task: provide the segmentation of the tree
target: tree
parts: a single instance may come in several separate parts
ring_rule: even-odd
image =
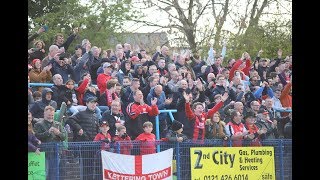
[[[206,12],[212,1],[208,0],[203,4],[198,0],[191,0],[188,2],[184,0],[180,1],[176,0],[161,0],[157,1],[149,0],[143,0],[138,2],[140,2],[139,7],[143,4],[146,5],[146,8],[152,8],[156,7],[161,13],[165,13],[168,17],[169,24],[163,25],[156,22],[148,21],[140,19],[142,18],[136,19],[135,18],[133,22],[145,24],[143,25],[158,27],[162,29],[166,29],[170,33],[174,33],[178,36],[178,32],[182,32],[182,36],[175,39],[181,40],[187,43],[191,50],[194,52],[198,51],[197,46],[198,48],[199,42],[205,41],[202,39],[198,42],[196,42],[197,37],[196,36],[198,30],[197,25],[199,20]]]
[[[88,38],[93,45],[104,48],[112,47],[108,40],[108,38],[114,36],[118,32],[124,31],[122,26],[124,21],[136,17],[131,14],[136,12],[131,10],[130,0],[124,0],[120,2],[116,1],[105,1],[93,0],[88,4],[81,4],[81,0],[68,0],[67,4],[56,6],[57,11],[46,13],[33,19],[28,23],[33,24],[34,28],[29,29],[32,32],[36,31],[44,23],[48,25],[49,31],[41,35],[41,39],[45,42],[47,48],[53,43],[53,39],[56,33],[61,33],[67,36],[71,33],[73,28],[80,27],[79,35],[71,45],[73,47],[77,44],[81,43],[82,39]],[[74,49],[69,47],[70,53]]]
[[[28,16],[29,18],[34,19],[38,17],[40,17],[48,13],[53,13],[58,12],[61,6],[64,6],[68,4],[68,1],[62,0],[56,0],[52,1],[48,0],[36,0],[38,1],[32,0],[28,0]]]
[[[251,55],[252,61],[260,49],[264,50],[262,56],[268,58],[273,58],[277,57],[277,53],[278,49],[282,49],[284,55],[288,55],[292,53],[292,44],[291,21],[282,21],[279,19],[275,19],[262,26],[259,25],[246,31],[246,33],[238,36],[235,34],[231,35],[228,43],[230,49],[227,57],[234,58],[240,58],[242,53],[246,51]]]
[[[260,48],[262,48],[259,41],[260,35],[265,34],[265,30],[261,31],[261,28],[268,28],[265,24],[272,21],[276,17],[280,17],[285,14],[291,14],[291,7],[292,2],[287,0],[276,1],[260,0],[248,0],[244,1],[226,0],[183,0],[179,1],[175,0],[137,0],[136,4],[146,10],[151,9],[155,12],[159,11],[162,17],[166,16],[168,21],[165,22],[158,20],[143,18],[149,16],[145,14],[138,19],[133,20],[137,23],[141,23],[145,26],[149,26],[158,27],[157,31],[164,30],[176,38],[171,38],[175,43],[181,46],[190,48],[194,53],[201,49],[204,56],[209,48],[209,42],[213,40],[214,49],[221,49],[222,40],[230,40],[233,42],[236,37],[237,41],[237,45],[227,43],[227,47],[233,46],[232,50],[244,50],[243,44],[245,44],[246,48],[251,47],[251,44]],[[258,38],[249,41],[248,38]],[[240,39],[247,41],[246,43],[240,41]],[[265,20],[268,16],[271,20]],[[287,20],[292,21],[289,17]],[[179,43],[174,40],[179,40]],[[230,52],[230,47],[227,52]]]

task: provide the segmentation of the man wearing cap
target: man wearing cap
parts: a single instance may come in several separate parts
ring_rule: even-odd
[[[69,125],[73,131],[73,141],[78,142],[89,141],[93,141],[95,137],[99,132],[99,120],[95,111],[95,110],[97,103],[97,98],[93,97],[89,97],[86,102],[87,107],[84,111],[80,111],[76,114],[71,116],[67,119],[66,124],[70,124]],[[87,150],[80,154],[83,161],[84,166],[83,171],[83,175],[84,175],[83,179],[90,180],[92,179],[93,173],[93,167],[92,169],[93,164],[92,157],[94,157],[94,152],[90,150]]]
[[[113,67],[109,62],[105,62],[103,65],[103,73],[99,74],[97,77],[97,85],[99,89],[100,93],[101,94],[106,91],[107,87],[107,82],[111,79],[111,75],[113,68]]]
[[[266,129],[266,133],[262,135],[261,134],[261,139],[275,139],[278,135],[277,125],[277,121],[275,120],[270,120],[270,116],[268,111],[265,109],[261,109],[258,114],[257,117],[257,121],[255,123],[258,128],[259,126],[259,129],[265,128]]]
[[[98,133],[98,124],[99,120],[95,110],[97,103],[97,98],[93,97],[89,97],[86,103],[87,108],[83,111],[80,111],[76,114],[71,116],[67,119],[66,123],[70,125],[70,126],[73,130],[74,137],[73,141],[92,141],[97,133]]]
[[[259,59],[259,64],[257,69],[254,65],[254,69],[257,70],[259,75],[261,79],[261,81],[267,81],[267,77],[269,77],[270,72],[271,72],[275,71],[275,67],[277,67],[281,61],[282,54],[282,50],[280,48],[277,53],[278,55],[277,59],[276,57],[276,61],[271,67],[270,64],[270,59],[257,57],[258,61]]]
[[[263,127],[260,129],[255,125],[256,119],[256,117],[255,112],[251,111],[248,111],[245,116],[244,118],[245,120],[245,127],[248,131],[248,140],[251,140],[250,145],[253,146],[261,146],[261,142],[260,141],[261,137],[259,137],[267,132],[267,129]]]

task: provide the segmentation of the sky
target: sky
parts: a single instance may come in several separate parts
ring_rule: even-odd
[[[141,19],[143,20],[150,21],[158,24],[165,25],[169,22],[167,14],[165,12],[161,12],[155,7],[147,9],[142,9],[142,4],[137,5],[137,0],[132,0],[137,11],[142,11],[147,15]],[[292,5],[287,2],[287,0],[280,0],[280,5],[278,9],[275,5],[265,8],[264,12],[275,13],[279,8],[279,12],[285,12],[291,15],[282,15],[280,19],[285,19],[292,18],[291,13],[292,15]],[[166,30],[163,29],[158,31],[159,27],[145,26],[138,25],[133,22],[124,22],[124,28],[132,30],[132,32],[141,33],[148,33],[156,31],[158,32]],[[240,12],[240,15],[244,14],[247,0],[237,0],[230,0],[230,4],[236,4],[236,7],[233,6],[231,12],[232,13]],[[200,29],[206,26],[213,27],[214,23],[212,20],[212,15],[204,15],[199,21],[197,25],[197,29]],[[223,28],[225,30],[227,30],[235,34],[238,30],[235,26],[230,17],[228,16]],[[261,18],[261,23],[266,22],[270,20],[271,15],[266,15]],[[185,7],[187,9],[187,5],[188,0],[179,0],[181,7]],[[168,34],[169,39],[175,38],[175,36]],[[90,2],[90,0],[80,0],[84,3]],[[204,4],[208,0],[198,0]],[[169,12],[175,12],[172,8]],[[207,14],[212,13],[208,11]],[[220,0],[216,0],[217,3]],[[248,0],[249,2],[254,0]],[[257,2],[263,2],[260,0]],[[157,0],[152,0],[155,1]]]
[[[156,10],[156,7],[152,8],[142,10],[147,15],[142,19],[164,25],[168,23],[168,17],[165,12],[161,12]],[[283,15],[282,14],[281,19],[287,19],[292,18],[291,14],[292,14],[292,5],[283,0],[280,0],[279,12],[283,13],[284,12],[289,14],[291,15]],[[136,30],[133,32],[151,32],[155,31],[159,29],[159,27],[145,26],[142,27],[137,25],[133,23],[126,23],[127,28],[129,29]],[[202,28],[206,26],[208,26],[212,28],[215,22],[211,20],[212,16],[210,15],[204,15],[199,21],[197,25],[197,29]],[[235,26],[230,17],[228,16],[223,28],[223,29],[233,32],[231,33],[236,33],[239,29],[234,27]],[[238,6],[233,8],[233,10],[236,10],[235,9],[241,13],[245,12],[246,3],[247,1],[242,0],[238,0],[237,5]],[[276,13],[278,8],[274,5],[267,8],[265,8],[264,12],[272,13]],[[264,22],[270,21],[270,19],[271,15],[264,15],[266,16],[262,16],[261,20],[262,24]],[[181,6],[186,8],[187,9],[188,4],[184,3],[186,4],[181,4]],[[237,0],[230,0],[230,3],[233,3]],[[201,2],[206,2],[206,0],[198,0]],[[169,39],[175,37],[169,35]],[[185,0],[179,0],[180,3],[184,1]],[[235,14],[236,11],[231,11]],[[262,0],[258,1],[262,3]],[[211,12],[206,12],[211,14]],[[137,0],[133,0],[134,2]],[[172,9],[171,12],[173,12]]]

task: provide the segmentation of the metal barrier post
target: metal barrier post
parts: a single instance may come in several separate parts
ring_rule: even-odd
[[[56,180],[59,180],[60,175],[59,168],[59,144],[57,143],[55,143],[55,152],[56,150],[55,154],[55,158],[56,172]]]
[[[159,140],[160,139],[160,135],[159,130],[160,132],[159,127],[159,116],[158,114],[155,118],[156,128],[156,139]],[[157,152],[160,152],[160,146],[158,143],[157,148]]]
[[[120,151],[121,147],[119,146],[121,146],[119,142],[116,142],[116,153],[120,154]]]
[[[156,133],[156,140],[160,140],[160,136],[159,121],[159,114],[162,113],[169,113],[169,115],[172,121],[173,121],[174,118],[173,117],[172,112],[177,112],[177,110],[173,109],[175,110],[159,110],[160,113],[155,117]],[[157,148],[157,152],[160,152],[160,146],[158,143]]]
[[[178,142],[175,143],[176,148],[175,146],[176,154],[176,167],[177,175],[177,179],[181,179],[181,176],[180,171],[181,173],[180,166],[181,168],[180,163],[180,146]]]
[[[174,119],[172,112],[168,112],[169,116],[172,122]]]
[[[277,145],[281,146],[279,148],[280,153],[279,157],[280,159],[279,158],[280,168],[280,179],[284,180],[284,173],[283,158],[283,154],[284,150],[283,145],[283,140],[279,140],[278,142],[280,143]]]

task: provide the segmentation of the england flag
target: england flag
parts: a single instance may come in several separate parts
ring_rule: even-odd
[[[102,162],[103,172],[103,179],[106,180],[167,180],[172,180],[172,168],[173,148],[157,153],[145,155],[139,156],[141,155],[126,155],[113,153],[105,151],[101,151]]]

